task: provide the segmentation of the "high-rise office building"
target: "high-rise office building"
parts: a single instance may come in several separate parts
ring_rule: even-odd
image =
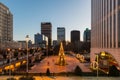
[[[80,42],[80,31],[76,30],[72,30],[71,33],[71,41],[72,43],[79,42]]]
[[[92,17],[91,26],[91,61],[95,60],[95,54],[99,53],[103,51],[108,53],[113,56],[114,60],[115,60],[114,62],[118,63],[119,67],[120,65],[120,0],[91,0],[91,6],[92,10],[91,17],[92,15],[91,19]]]
[[[58,27],[57,30],[57,40],[58,42],[63,41],[65,41],[65,28],[63,27]]]
[[[34,38],[35,44],[38,48],[39,47],[45,48],[48,44],[48,37],[47,37],[44,35],[38,33],[34,35]]]
[[[34,35],[34,37],[35,45],[39,45],[42,41],[42,35],[38,33]]]
[[[48,47],[50,48],[51,47],[52,39],[52,24],[49,22],[42,22],[41,25],[41,34],[42,34],[48,37]]]
[[[90,31],[87,27],[86,30],[84,32],[83,37],[83,41],[86,42],[90,42],[91,38],[91,29]]]
[[[4,4],[0,3],[0,41],[3,42],[9,41],[13,41],[13,16],[8,7],[7,8]]]
[[[54,48],[57,44],[58,46],[58,41],[57,40],[53,40],[53,46]]]

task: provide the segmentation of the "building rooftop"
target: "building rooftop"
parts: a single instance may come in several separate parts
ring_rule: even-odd
[[[51,25],[51,22],[41,22],[42,25],[47,25],[45,24],[50,25]]]
[[[9,8],[2,3],[0,1],[0,6],[2,6],[7,9],[9,10]]]

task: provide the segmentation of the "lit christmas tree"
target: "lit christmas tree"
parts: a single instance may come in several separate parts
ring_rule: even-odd
[[[63,46],[62,42],[61,41],[59,52],[59,58],[57,64],[58,65],[62,66],[66,65],[65,58],[65,56]]]

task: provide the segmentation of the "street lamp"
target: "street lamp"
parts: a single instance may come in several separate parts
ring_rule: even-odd
[[[97,77],[98,79],[98,75],[99,65],[99,61],[98,63],[99,56],[100,55],[96,54],[97,62]]]
[[[26,69],[27,74],[28,72],[28,47],[29,35],[26,35],[26,44],[27,56],[27,60]]]
[[[10,71],[11,67],[11,57],[10,48],[7,49],[9,56],[9,76],[11,79],[11,69]]]

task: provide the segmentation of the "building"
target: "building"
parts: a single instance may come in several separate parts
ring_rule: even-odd
[[[20,45],[18,42],[14,41],[9,41],[2,43],[2,46],[0,48],[2,50],[9,49],[7,48],[13,49],[17,49],[21,46]]]
[[[36,47],[40,47],[45,48],[47,45],[48,47],[48,37],[44,35],[38,33],[34,35],[34,39]]]
[[[32,48],[32,41],[30,39],[28,42],[28,47],[31,48]]]
[[[120,0],[91,0],[91,6],[92,10],[91,17],[92,15],[91,19],[92,17],[91,26],[91,61],[95,60],[95,55],[101,53],[101,52],[106,53],[107,53],[112,56],[113,59],[110,60],[115,60],[111,62],[113,63],[114,61],[116,65],[120,66]]]
[[[13,41],[13,16],[8,7],[1,3],[0,4],[0,41],[3,41],[1,42],[6,41]]]
[[[84,32],[83,37],[83,41],[86,42],[90,42],[91,38],[91,29],[90,31],[87,27],[86,30]]]
[[[11,45],[10,43],[11,46],[9,47],[12,49],[16,49],[20,48],[20,44],[16,41],[13,41]]]
[[[63,27],[58,27],[57,30],[57,40],[59,44],[60,42],[61,41],[65,41],[65,28]]]
[[[41,25],[41,34],[47,36],[48,38],[48,47],[50,48],[51,47],[52,39],[52,24],[49,22],[42,22]]]
[[[53,46],[54,48],[57,44],[58,46],[58,41],[57,40],[53,40]]]
[[[24,41],[18,41],[19,45],[19,48],[24,49],[28,48],[27,47],[26,44],[27,46],[26,41],[22,40]]]
[[[80,42],[80,31],[76,30],[72,30],[71,33],[71,43]]]
[[[42,35],[38,33],[34,35],[34,37],[35,45],[39,45],[42,41]]]

